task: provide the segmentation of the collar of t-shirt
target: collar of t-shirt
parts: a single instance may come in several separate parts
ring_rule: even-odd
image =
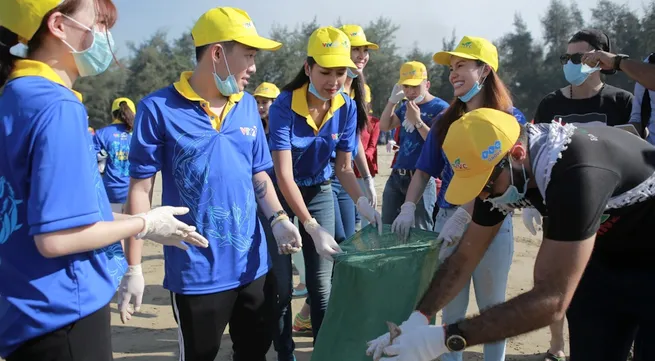
[[[82,102],[83,98],[82,94],[74,90],[67,87],[59,75],[48,65],[42,62],[33,60],[24,59],[20,59],[15,61],[13,70],[8,79],[11,80],[22,77],[33,76],[41,77],[63,86],[73,92],[78,99]]]
[[[307,100],[308,88],[308,83],[299,88],[294,90],[292,94],[291,109],[297,114],[305,118],[308,125],[310,127],[314,130],[314,134],[317,135],[320,130],[334,115],[338,109],[345,105],[345,100],[343,95],[341,92],[331,99],[330,109],[326,113],[322,122],[318,126],[317,124],[310,114]]]

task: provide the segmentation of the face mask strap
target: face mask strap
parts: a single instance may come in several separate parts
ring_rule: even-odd
[[[222,53],[223,57],[226,68],[228,72],[228,76],[223,80],[220,81],[226,81],[232,74],[229,68],[226,57],[225,48],[222,46],[221,45]],[[214,72],[219,78],[220,80],[220,76],[218,75],[215,62],[213,60],[212,64],[213,66]]]

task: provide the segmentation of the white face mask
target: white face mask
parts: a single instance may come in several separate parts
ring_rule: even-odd
[[[519,192],[517,188],[514,184],[512,164],[510,159],[509,165],[511,185],[507,189],[501,196],[485,199],[487,201],[493,204],[491,205],[498,206],[516,204],[524,198],[527,191],[528,178],[526,174],[525,167],[521,164],[524,181],[523,192]]]

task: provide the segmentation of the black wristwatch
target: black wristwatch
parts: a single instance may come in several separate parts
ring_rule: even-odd
[[[288,216],[288,214],[283,210],[277,211],[274,215],[269,218],[269,223],[271,223],[280,216],[284,215]]]
[[[467,342],[457,324],[451,324],[446,326],[445,327],[445,344],[449,351],[454,352],[463,351],[467,346]]]
[[[629,55],[623,54],[617,54],[614,58],[613,70],[620,71],[620,65],[622,60],[630,58],[629,57]]]

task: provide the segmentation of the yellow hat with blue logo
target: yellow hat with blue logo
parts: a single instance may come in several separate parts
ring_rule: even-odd
[[[498,71],[498,52],[496,46],[486,39],[480,37],[464,36],[457,46],[454,51],[443,51],[434,54],[433,59],[435,63],[448,66],[450,65],[451,56],[455,56],[472,60],[479,60],[489,65],[494,71]]]
[[[240,9],[229,7],[218,7],[210,10],[203,14],[198,20],[192,29],[192,36],[196,47],[220,42],[233,41],[258,49],[267,50],[277,50],[282,47],[281,43],[259,36],[252,20],[246,12]]]
[[[133,113],[136,113],[136,110],[135,105],[131,99],[123,97],[119,97],[121,98],[118,98],[113,101],[111,109],[112,113],[115,111],[120,109],[120,103],[125,102]]]
[[[2,0],[0,3],[0,26],[4,27],[17,35],[22,43],[27,43],[32,38],[39,28],[44,18],[48,13],[61,4],[64,0]]]
[[[351,42],[351,47],[356,47],[365,46],[372,50],[378,50],[379,46],[376,44],[368,41],[362,27],[358,25],[343,25],[340,29],[347,35]]]
[[[505,112],[488,108],[480,108],[467,113],[450,126],[442,147],[454,171],[454,175],[446,191],[445,196],[447,202],[457,205],[465,204],[479,195],[488,181],[495,167],[516,143],[519,137],[521,127],[514,116]]]
[[[311,35],[308,42],[307,56],[313,58],[320,67],[327,68],[338,68],[342,67],[353,68],[357,67],[351,59],[351,44],[347,35],[342,31],[331,26],[316,29]]]
[[[424,81],[428,79],[428,75],[426,67],[423,63],[416,61],[411,61],[403,64],[400,69],[400,75],[399,79],[398,84],[402,85],[413,86],[418,86]]]
[[[254,93],[253,96],[257,96],[272,99],[278,98],[276,97],[279,96],[280,92],[279,88],[274,84],[267,82],[263,82],[256,88]]]

